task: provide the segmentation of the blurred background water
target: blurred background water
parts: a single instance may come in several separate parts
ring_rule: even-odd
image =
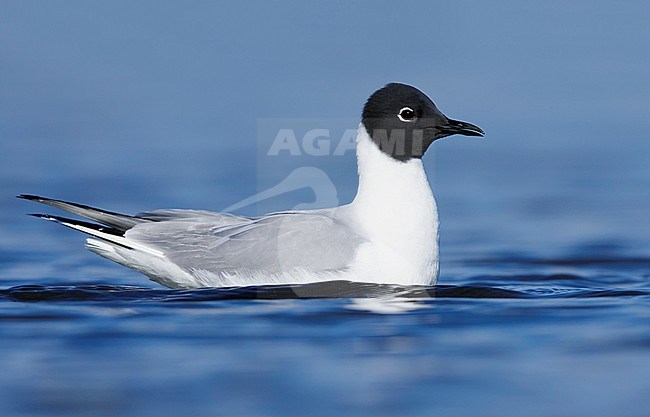
[[[644,416],[650,404],[650,221],[650,139],[650,5],[646,2],[406,2],[248,3],[123,1],[0,1],[0,407],[9,415],[279,415],[308,414],[497,416],[540,415]],[[333,180],[340,203],[350,202],[357,187],[354,153],[317,159],[264,158],[261,145],[269,139],[262,121],[315,120],[324,128],[354,127],[362,105],[371,92],[391,80],[421,87],[450,116],[475,123],[488,132],[484,140],[456,137],[438,142],[424,160],[442,215],[440,287],[395,301],[367,299],[367,288],[295,289],[168,291],[131,272],[81,249],[82,237],[24,215],[42,209],[13,197],[25,192],[72,200],[127,213],[156,208],[200,208],[220,210],[282,180],[288,166],[308,160]],[[298,190],[240,210],[249,215],[314,200],[312,193]],[[295,299],[322,293],[335,298]]]

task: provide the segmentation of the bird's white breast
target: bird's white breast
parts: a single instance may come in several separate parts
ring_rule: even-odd
[[[434,285],[438,274],[438,217],[436,204],[421,160],[416,158],[403,162],[396,160],[382,152],[371,139],[363,125],[360,125],[358,134],[357,152],[359,168],[359,186],[357,195],[349,207],[368,242],[361,245],[351,266],[354,274],[358,280],[409,285]]]

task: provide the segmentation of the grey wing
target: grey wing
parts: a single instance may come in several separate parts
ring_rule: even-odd
[[[204,221],[173,220],[139,225],[127,232],[127,238],[162,251],[169,260],[186,270],[203,270],[217,273],[222,272],[231,273],[251,271],[262,271],[272,273],[279,273],[298,268],[316,271],[338,270],[349,266],[357,247],[365,240],[346,223],[327,212],[295,212],[279,213],[259,218],[226,224]]]
[[[149,211],[138,213],[135,217],[141,219],[150,220],[159,222],[177,220],[184,220],[198,222],[211,222],[216,226],[222,226],[246,223],[251,221],[252,219],[227,213],[221,213],[203,210],[175,209],[161,209],[157,210]]]

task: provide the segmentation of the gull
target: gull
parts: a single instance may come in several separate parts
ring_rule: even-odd
[[[144,274],[153,281],[170,288],[189,288],[310,283],[335,280],[402,285],[435,285],[439,272],[439,221],[436,203],[421,159],[433,141],[452,135],[484,136],[483,130],[472,124],[447,118],[429,97],[415,87],[399,83],[390,83],[373,93],[364,106],[357,134],[358,190],[353,202],[338,207],[277,212],[258,217],[250,217],[200,210],[157,210],[127,215],[60,200],[25,194],[17,197],[42,203],[82,217],[84,221],[46,214],[33,215],[88,234],[86,246],[90,251]]]

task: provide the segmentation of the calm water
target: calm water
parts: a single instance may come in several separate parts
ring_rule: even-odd
[[[220,5],[215,2],[0,2],[0,408],[2,416],[247,416],[251,415],[584,416],[647,416],[650,408],[650,118],[650,42],[648,2],[589,2],[525,3],[452,2],[397,11],[393,2],[333,10],[329,4]],[[373,90],[389,81],[409,82],[425,90],[449,116],[475,123],[487,131],[486,139],[448,138],[423,159],[438,200],[441,218],[441,277],[436,288],[403,288],[335,282],[316,286],[170,291],[82,249],[83,238],[69,230],[24,215],[48,209],[13,197],[20,193],[37,193],[130,213],[157,208],[202,208],[219,210],[279,183],[296,167],[316,168],[336,189],[325,201],[349,202],[356,186],[354,154],[268,158],[266,150],[274,128],[355,128],[362,103]],[[240,210],[244,215],[289,208],[321,197],[317,190],[294,189]]]

